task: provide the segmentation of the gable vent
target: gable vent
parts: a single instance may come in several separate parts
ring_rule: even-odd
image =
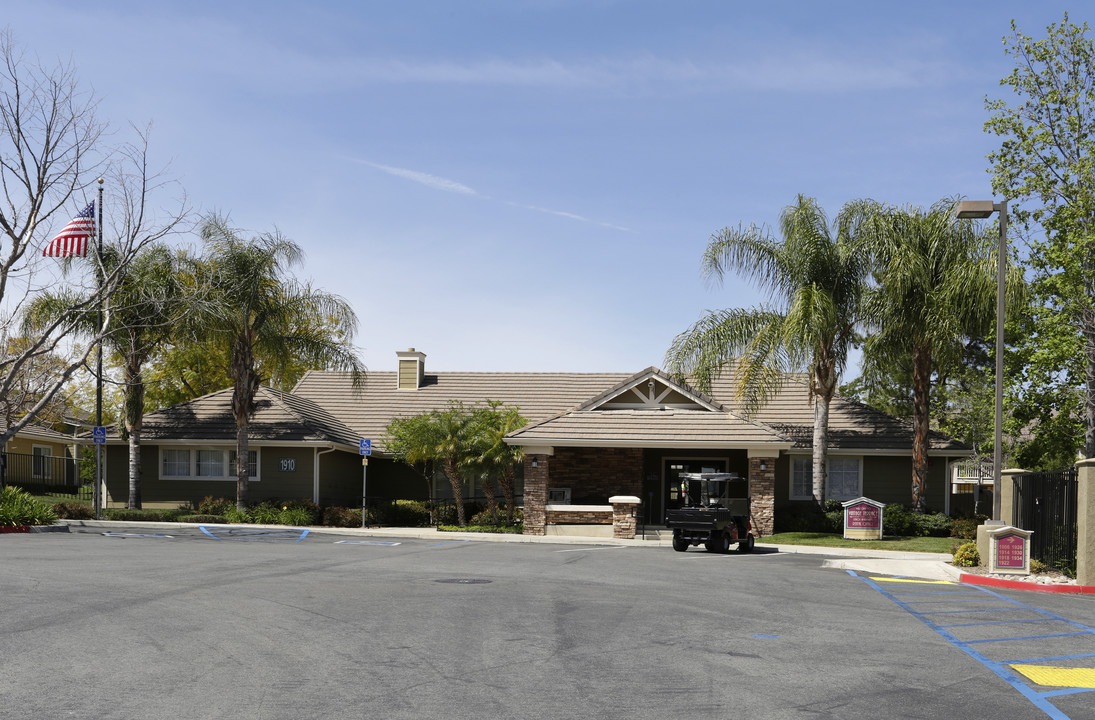
[[[397,351],[398,364],[397,385],[398,389],[412,389],[416,390],[421,387],[424,376],[424,363],[426,355],[411,348],[406,351]]]

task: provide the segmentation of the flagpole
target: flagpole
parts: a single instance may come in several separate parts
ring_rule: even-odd
[[[102,326],[103,322],[102,297],[102,285],[103,279],[102,266],[103,260],[102,247],[103,229],[102,231],[104,179],[99,177],[98,200],[98,215],[96,229],[97,233],[96,250],[97,263],[96,272],[98,298],[97,323],[99,336],[96,351],[96,427],[102,427],[103,394],[103,385]],[[94,507],[96,520],[101,519],[103,486],[102,463],[102,443],[96,443],[95,491],[94,496]]]

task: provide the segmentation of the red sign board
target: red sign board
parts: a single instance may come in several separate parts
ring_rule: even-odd
[[[845,508],[845,527],[859,529],[877,529],[881,527],[882,518],[881,513],[881,508],[869,503],[860,503]]]
[[[996,567],[1002,569],[1010,569],[1023,570],[1026,566],[1026,538],[1015,533],[995,537],[996,547]]]

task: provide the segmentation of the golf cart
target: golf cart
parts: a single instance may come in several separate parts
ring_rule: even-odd
[[[682,506],[666,510],[666,526],[673,530],[672,547],[679,552],[685,552],[689,546],[703,544],[709,552],[726,553],[735,542],[739,552],[746,553],[753,551],[755,539],[750,530],[750,501],[747,491],[741,492],[742,485],[748,486],[737,473],[680,473],[677,487]]]

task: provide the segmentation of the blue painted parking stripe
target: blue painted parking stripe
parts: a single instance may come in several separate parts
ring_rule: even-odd
[[[1084,654],[1067,655],[1016,660],[1008,660],[1006,664],[1031,664],[1040,662],[1044,662],[1064,660],[1080,659],[1090,657],[1095,657],[1095,653],[1082,653]]]
[[[1027,639],[1023,638],[1003,638],[987,641],[963,641],[926,616],[937,614],[950,614],[946,612],[921,612],[914,609],[907,603],[896,597],[880,584],[849,570],[849,575],[858,578],[919,620],[957,648],[981,664],[1010,685],[1037,708],[1054,720],[1070,720],[1069,716],[1049,702],[1049,698],[1089,691],[1084,688],[1041,692],[1033,688],[1010,670],[1010,663],[991,660],[971,646],[975,643]],[[1067,623],[1084,631],[1077,633],[1068,633],[1061,636],[1089,634],[1095,636],[1095,630],[1040,609],[1005,597],[991,591],[977,588],[982,592],[995,598]],[[991,609],[954,611],[964,613],[1001,611],[1015,608],[995,608]]]
[[[950,611],[932,611],[920,612],[909,609],[909,611],[917,615],[931,615],[954,614],[986,613],[989,612],[1004,612],[1014,610],[1014,608],[986,608],[988,609],[974,610],[967,610],[969,609]]]
[[[967,623],[947,625],[938,625],[938,627],[948,628],[955,627],[966,627],[992,625],[1017,624],[1037,622],[1052,622],[1056,618],[1037,618],[1039,619],[1018,620],[1000,621],[996,621],[973,623]]]
[[[979,644],[995,642],[1021,641],[1046,639],[1090,634],[1085,632],[1072,632],[1070,633],[1062,633],[1034,636],[1012,637],[985,639],[965,641],[959,641],[965,644]]]

